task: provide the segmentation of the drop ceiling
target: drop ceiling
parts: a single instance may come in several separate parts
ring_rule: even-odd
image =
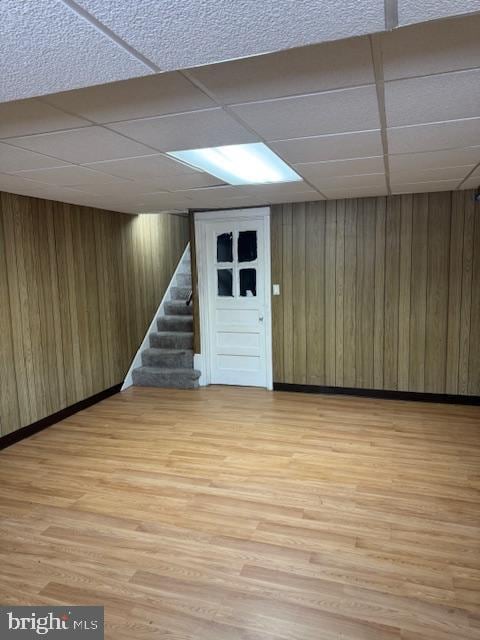
[[[38,96],[66,90],[149,75],[155,73],[189,68],[324,42],[377,33],[404,25],[480,11],[480,0],[201,0],[1,0],[0,5],[1,36],[0,41],[0,102]]]
[[[391,32],[312,45],[250,58],[152,75],[0,104],[0,190],[132,213],[199,208],[236,207],[274,203],[470,188],[480,185],[480,15],[469,15],[399,28]],[[263,141],[303,177],[303,181],[278,185],[232,187],[164,156],[166,151]],[[91,11],[124,4],[85,0],[82,4]],[[404,2],[402,6],[405,16],[410,3]]]

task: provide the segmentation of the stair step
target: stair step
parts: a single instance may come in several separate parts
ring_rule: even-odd
[[[171,349],[147,348],[142,353],[142,364],[146,367],[159,367],[176,369],[177,368],[188,368],[193,369],[193,350],[183,349]]]
[[[173,301],[169,302],[166,302],[164,307],[165,311],[165,315],[172,315],[176,316],[180,315],[187,316],[192,316],[193,312],[193,304],[187,305],[185,301]]]
[[[193,332],[167,332],[163,331],[161,332],[152,332],[149,337],[150,341],[150,346],[154,348],[179,349],[193,349]]]
[[[161,317],[157,321],[157,326],[159,331],[180,332],[191,332],[193,329],[193,317],[185,315],[166,315]]]
[[[198,380],[201,374],[200,371],[192,369],[173,368],[171,369],[144,366],[132,371],[133,384],[137,386],[162,387],[173,388],[198,388]]]
[[[171,299],[174,300],[188,300],[189,297],[191,292],[191,287],[177,286],[171,288],[170,293],[171,291]]]
[[[187,287],[191,288],[192,281],[190,272],[187,272],[183,273],[177,273],[176,279],[176,283],[175,284],[180,287]]]

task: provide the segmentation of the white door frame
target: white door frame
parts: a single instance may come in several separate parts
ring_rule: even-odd
[[[210,342],[208,330],[209,322],[208,287],[207,238],[207,221],[247,220],[251,218],[263,218],[265,226],[264,243],[265,309],[265,341],[266,373],[267,389],[273,390],[272,349],[271,293],[270,223],[270,207],[260,207],[258,208],[198,212],[194,213],[195,227],[195,238],[200,320],[200,332],[201,358],[196,360],[202,368],[201,385],[209,385],[211,378],[211,357]]]

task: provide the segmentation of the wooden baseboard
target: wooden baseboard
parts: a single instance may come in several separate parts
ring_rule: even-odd
[[[387,390],[324,386],[283,383],[278,383],[274,382],[273,386],[274,390],[281,391],[337,395],[346,395],[359,397],[424,402],[466,405],[472,405],[476,406],[480,405],[480,396],[459,395],[435,393],[427,393]]]
[[[72,415],[97,403],[119,392],[121,388],[122,384],[117,384],[94,395],[78,402],[40,420],[10,433],[0,437],[0,450],[12,445],[46,428],[67,418]]]

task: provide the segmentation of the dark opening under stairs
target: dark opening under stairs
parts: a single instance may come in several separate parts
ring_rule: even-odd
[[[198,388],[201,373],[193,368],[193,304],[187,304],[192,289],[190,258],[188,251],[184,256],[170,288],[170,299],[163,304],[163,313],[157,318],[156,329],[149,334],[149,347],[145,348],[141,354],[142,366],[133,370],[132,375],[133,385],[138,386],[178,388]]]

